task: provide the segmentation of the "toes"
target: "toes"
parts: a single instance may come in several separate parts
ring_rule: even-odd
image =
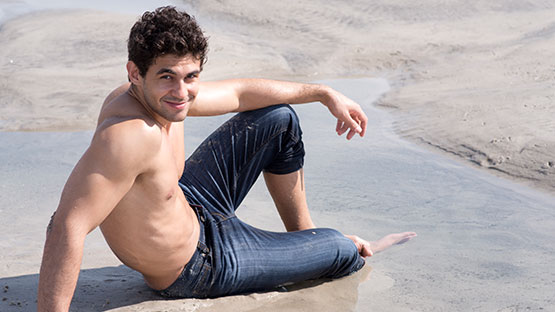
[[[415,237],[418,235],[414,232],[406,232],[404,233],[400,233],[399,236],[400,236],[398,241],[394,244],[402,244],[406,242],[414,237]]]

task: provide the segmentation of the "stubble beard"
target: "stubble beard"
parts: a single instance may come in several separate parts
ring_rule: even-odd
[[[164,119],[170,122],[179,122],[184,121],[185,118],[190,105],[192,102],[192,100],[187,101],[186,108],[178,113],[172,113],[169,109],[167,110],[164,109],[167,104],[164,103],[164,98],[157,99],[153,99],[145,89],[143,89],[146,104],[150,109],[153,112]]]

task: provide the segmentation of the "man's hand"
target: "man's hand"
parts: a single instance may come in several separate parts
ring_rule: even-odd
[[[359,253],[362,257],[369,257],[373,256],[373,252],[372,248],[371,243],[355,235],[344,235],[348,238],[352,240],[355,244]]]
[[[356,133],[363,137],[366,131],[368,118],[359,105],[344,95],[330,88],[327,88],[328,97],[324,100],[322,102],[337,119],[336,131],[338,135],[341,135],[348,131],[346,138],[350,140]]]

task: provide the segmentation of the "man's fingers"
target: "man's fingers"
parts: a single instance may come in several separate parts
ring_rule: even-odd
[[[353,118],[355,119],[351,119],[353,123],[351,128],[355,130],[357,134],[358,133],[362,133],[363,129],[361,126],[361,122],[359,118],[357,117]]]
[[[364,137],[364,136],[366,132],[367,123],[367,119],[362,119],[361,123],[360,121],[360,126],[362,130],[360,133],[360,136],[363,137]]]
[[[350,139],[357,133],[361,134],[364,130],[366,130],[361,127],[361,123],[359,120],[355,120],[348,115],[343,118],[347,120],[341,121],[343,120],[339,119],[338,120],[336,127],[336,132],[340,135],[341,135],[349,130],[350,130],[347,139]]]
[[[352,118],[356,123],[358,125],[357,132],[362,137],[365,135],[367,124],[368,119],[366,115],[362,111],[358,111],[351,114]]]
[[[347,140],[349,140],[353,138],[355,134],[357,134],[358,132],[359,136],[363,130],[362,129],[359,123],[359,122],[356,121],[352,119],[350,119],[349,133],[347,135]]]
[[[346,137],[347,140],[351,140],[357,132],[353,131],[353,129],[350,129],[350,130]]]
[[[367,242],[363,244],[361,249],[360,252],[359,252],[362,257],[369,257],[373,256],[373,252],[371,248],[370,243]]]
[[[352,240],[355,244],[360,255],[364,257],[368,257],[373,256],[373,249],[372,251],[371,246],[370,242],[366,241],[355,235],[344,235],[348,238]]]
[[[349,114],[346,118],[347,120],[345,123],[349,125],[349,128],[357,133],[360,133],[362,130],[358,121],[358,120],[353,119]]]
[[[339,134],[341,128],[343,124],[343,123],[339,118],[337,121],[336,128],[336,132]]]
[[[337,127],[339,127],[339,129],[337,131],[338,135],[341,135],[347,132],[348,130],[347,139],[350,140],[355,134],[359,133],[359,135],[362,131],[361,127],[359,125],[355,126],[350,126],[346,123],[342,123],[342,125]]]
[[[349,126],[345,123],[341,121],[340,120],[341,125],[340,126],[338,122],[338,125],[339,129],[337,131],[338,135],[341,135],[345,133],[349,128]]]

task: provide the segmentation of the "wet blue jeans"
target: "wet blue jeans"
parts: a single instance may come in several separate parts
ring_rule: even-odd
[[[201,228],[197,250],[176,281],[168,288],[159,293],[166,297],[204,298],[275,289],[281,285],[310,279],[342,277],[358,270],[364,265],[364,259],[359,256],[355,244],[336,230],[322,228],[293,232],[271,232],[255,228],[236,218],[235,211],[262,171],[278,174],[287,174],[298,170],[303,167],[304,151],[298,117],[289,105],[280,105],[237,114],[219,128],[204,141],[185,163],[185,169],[179,183],[188,201],[197,214]]]

